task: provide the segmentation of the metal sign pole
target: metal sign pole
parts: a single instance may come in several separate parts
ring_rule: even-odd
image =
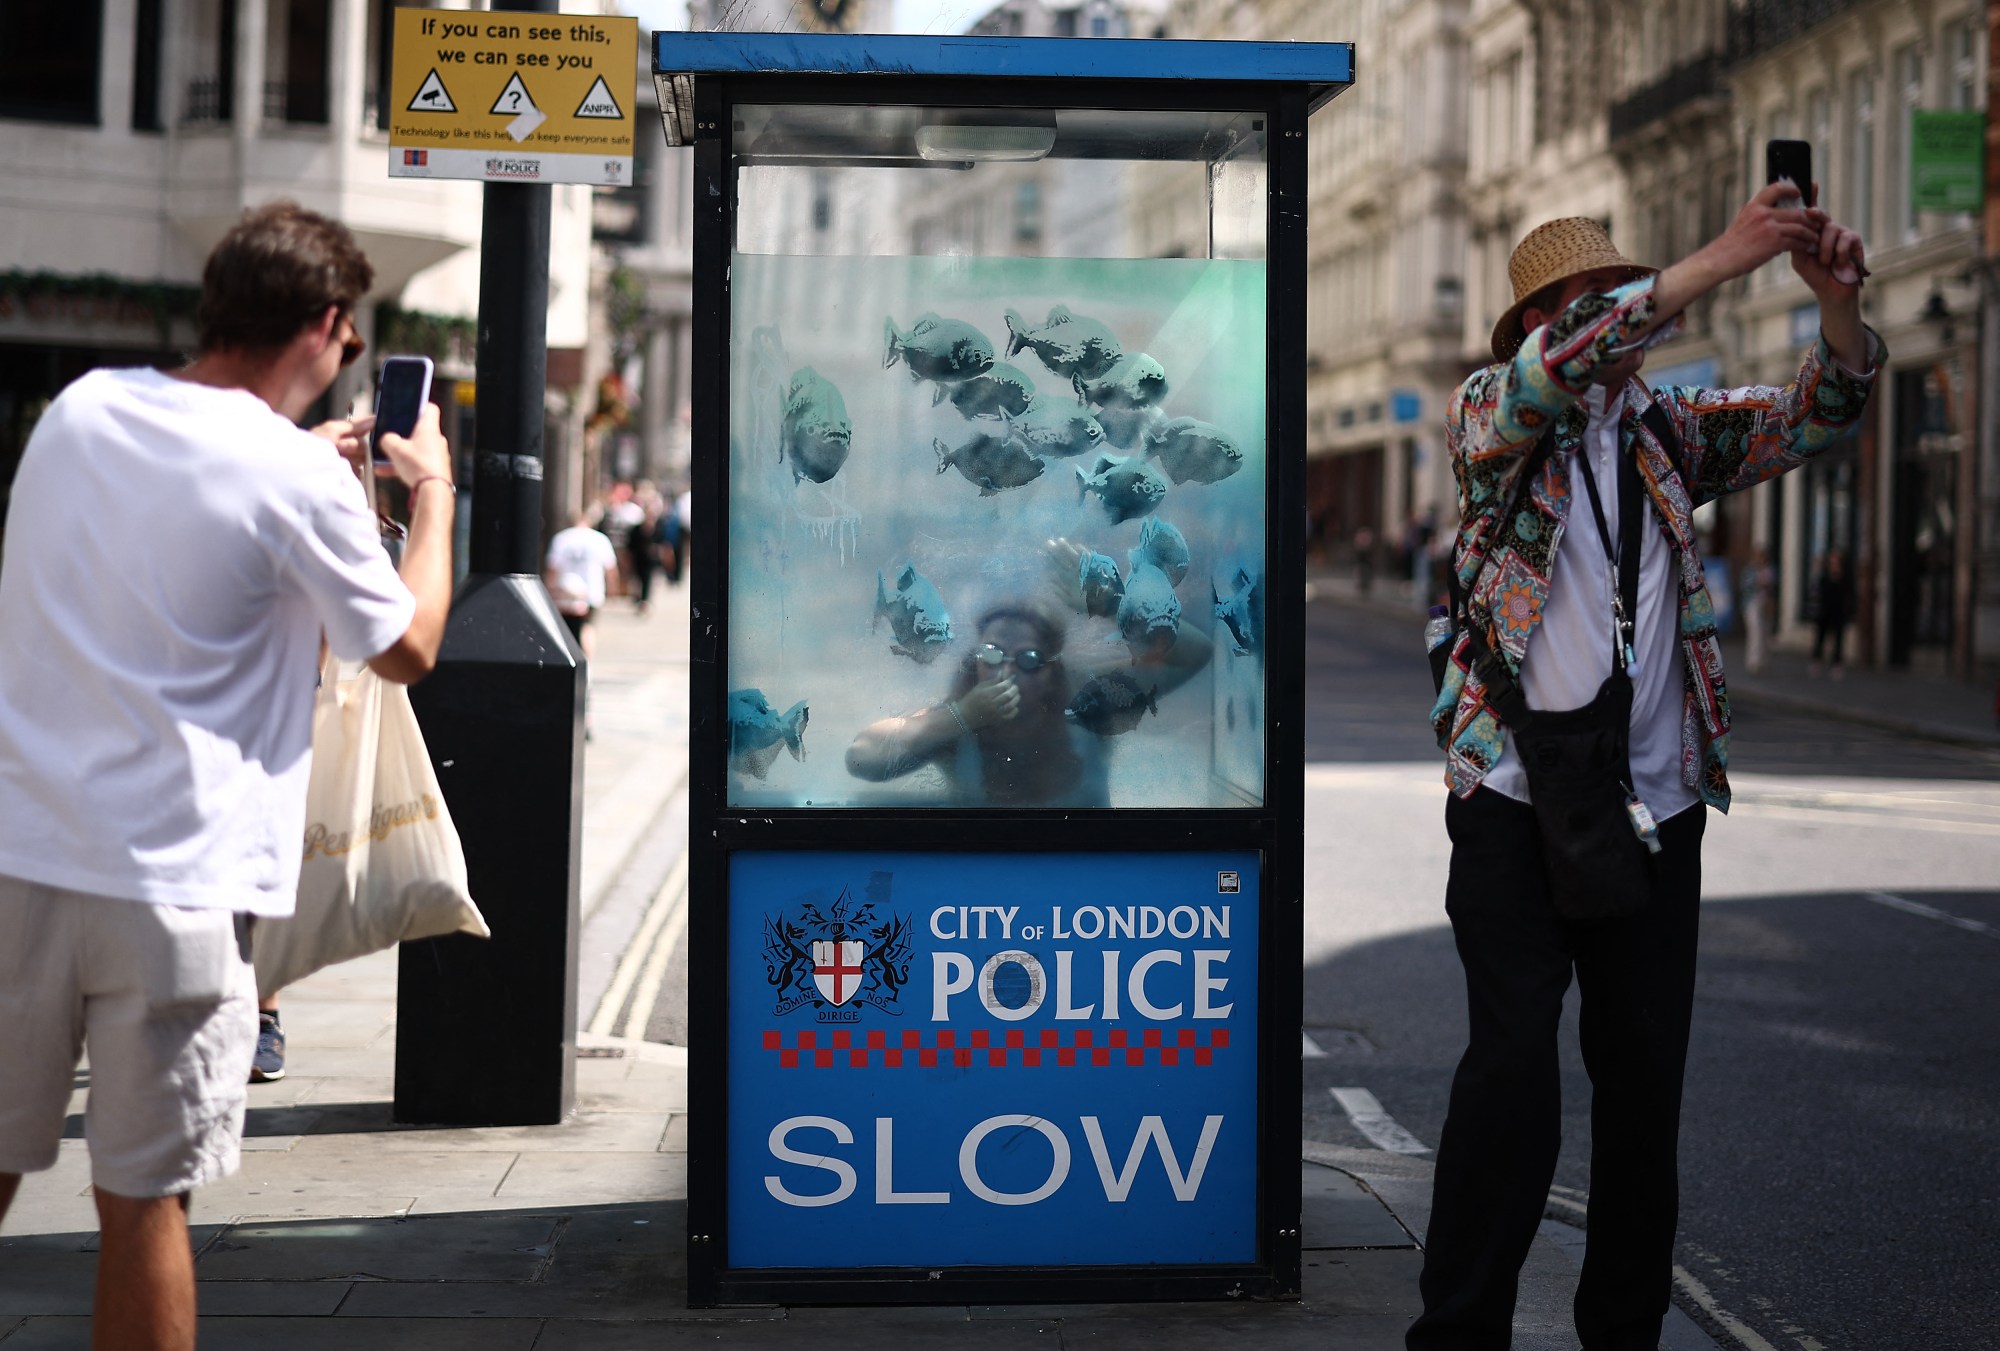
[[[581,659],[539,577],[551,189],[545,184],[488,183],[484,189],[470,573],[457,596],[437,671],[411,691],[446,799],[465,846],[472,890],[494,933],[488,941],[457,935],[403,946],[400,957],[394,1117],[401,1122],[429,1124],[547,1124],[562,1120],[574,1103],[584,674]],[[493,9],[554,14],[558,0],[497,0]]]

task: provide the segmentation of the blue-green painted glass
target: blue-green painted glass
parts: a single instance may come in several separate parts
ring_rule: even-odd
[[[1089,114],[1074,145],[1065,113],[1020,126],[917,110],[873,110],[875,142],[845,132],[848,161],[823,151],[844,110],[802,110],[815,144],[777,108],[746,111],[737,248],[732,259],[728,670],[732,806],[1182,807],[1259,805],[1264,795],[1263,565],[1266,523],[1266,307],[1261,200],[1262,128],[1244,114]],[[929,163],[910,148],[927,144],[954,153],[1044,156]]]

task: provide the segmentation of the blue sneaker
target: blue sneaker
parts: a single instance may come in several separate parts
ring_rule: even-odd
[[[259,1012],[259,1034],[250,1077],[251,1083],[270,1082],[282,1079],[285,1074],[284,1060],[286,1040],[276,1012]]]

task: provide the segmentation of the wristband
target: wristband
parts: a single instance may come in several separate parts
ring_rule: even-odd
[[[408,495],[413,505],[419,489],[429,482],[435,481],[444,483],[453,488],[455,493],[455,488],[450,479],[440,475],[424,475],[408,486]]]
[[[964,718],[956,700],[947,700],[942,707],[949,713],[965,735],[972,735],[972,730]]]

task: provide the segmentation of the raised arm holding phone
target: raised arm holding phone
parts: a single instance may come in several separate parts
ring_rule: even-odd
[[[1517,1276],[1542,1214],[1562,1135],[1557,1033],[1571,979],[1582,992],[1581,1045],[1593,1088],[1589,1244],[1575,1303],[1576,1328],[1585,1351],[1656,1345],[1668,1304],[1677,1213],[1677,1130],[1693,994],[1705,808],[1727,809],[1729,719],[1720,650],[1691,513],[1699,504],[1794,469],[1835,443],[1860,418],[1885,349],[1860,320],[1859,289],[1866,274],[1860,237],[1810,205],[1788,173],[1755,193],[1718,237],[1660,271],[1622,255],[1594,219],[1556,219],[1531,230],[1509,259],[1514,301],[1492,333],[1493,364],[1469,377],[1448,401],[1446,440],[1459,491],[1449,658],[1430,718],[1447,762],[1446,826],[1453,846],[1445,906],[1466,976],[1471,1027],[1442,1132],[1421,1288],[1425,1309],[1406,1335],[1409,1351],[1509,1346]],[[1821,334],[1785,386],[1650,388],[1641,376],[1647,349],[1676,333],[1683,310],[1716,287],[1785,254],[1820,304]]]

